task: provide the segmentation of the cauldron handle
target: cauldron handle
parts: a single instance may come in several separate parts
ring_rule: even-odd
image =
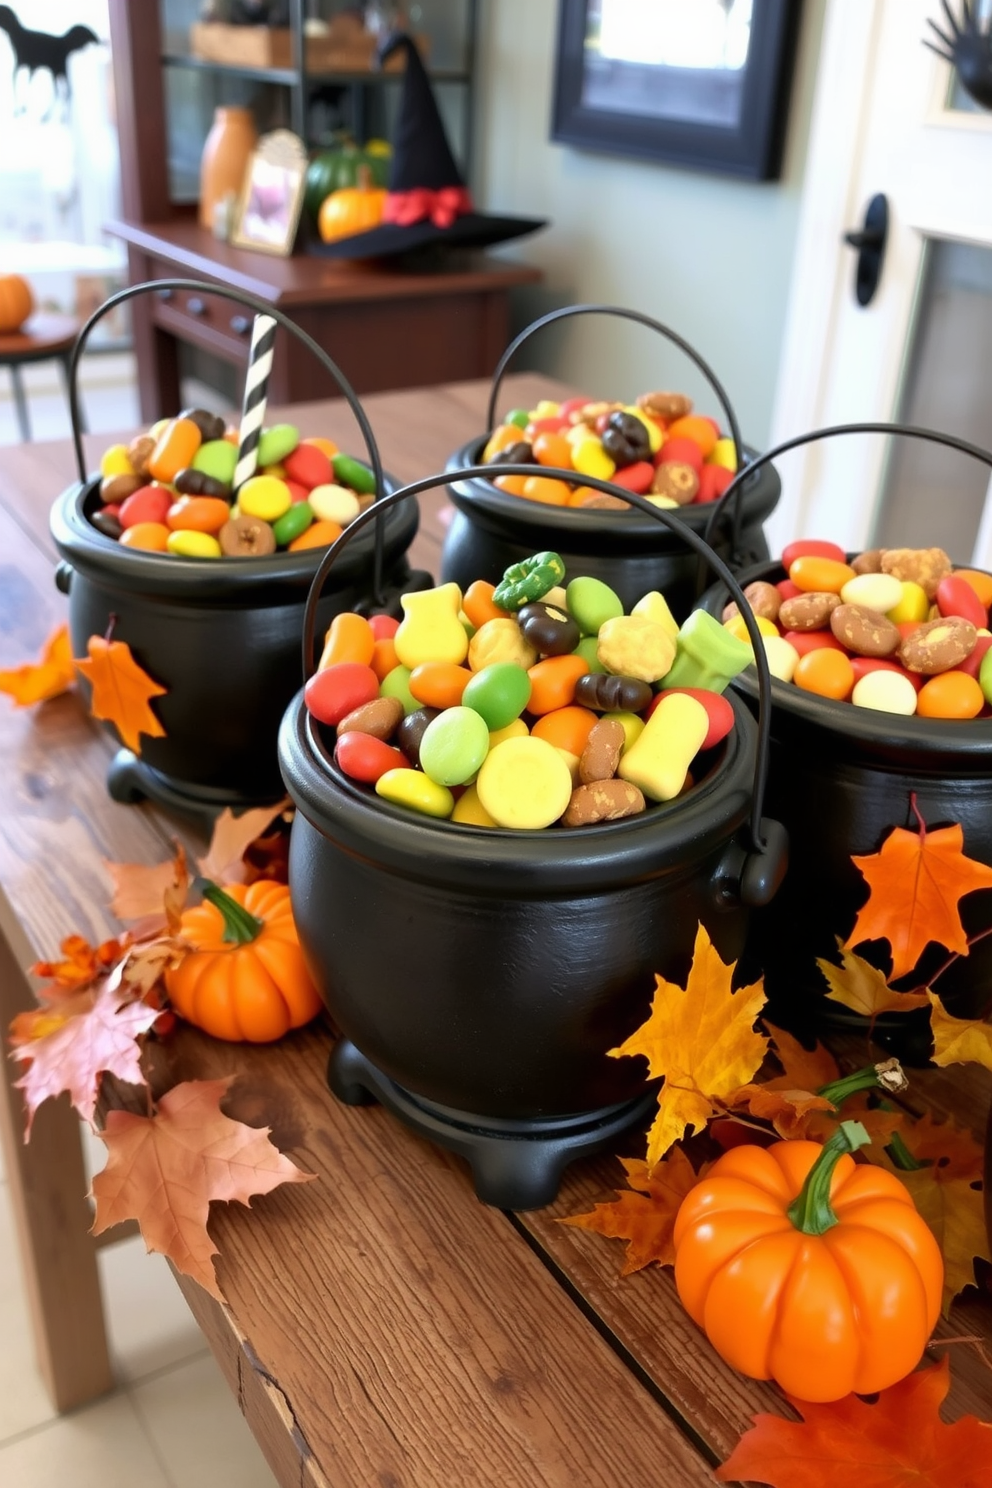
[[[792,450],[817,441],[850,434],[879,433],[921,439],[957,450],[975,458],[992,469],[992,452],[951,434],[918,426],[894,422],[870,421],[823,427],[790,438],[756,456],[746,469],[737,474],[731,484],[715,503],[704,534],[707,542],[711,542],[722,511],[740,492],[745,478],[780,456]]]
[[[381,455],[368,418],[352,386],[338,365],[320,345],[281,310],[255,295],[223,285],[185,279],[162,279],[129,286],[113,294],[92,313],[77,335],[68,364],[68,395],[74,445],[80,482],[85,483],[87,475],[80,420],[78,381],[78,364],[85,345],[93,328],[114,307],[138,296],[150,293],[188,291],[199,294],[205,293],[231,301],[275,320],[308,350],[331,376],[349,405],[362,434],[374,478],[376,501],[372,509],[376,525],[374,536],[372,588],[376,603],[381,603],[383,594],[384,524],[377,503],[384,490]]]
[[[486,416],[488,432],[495,428],[496,408],[500,387],[510,361],[522,345],[536,332],[558,321],[580,315],[595,314],[609,315],[629,320],[653,330],[677,346],[701,371],[713,390],[726,417],[734,446],[737,472],[753,468],[746,465],[744,448],[737,416],[727,393],[713,370],[692,345],[671,328],[639,311],[624,307],[590,303],[567,306],[550,312],[534,321],[520,332],[503,353],[493,375]],[[742,505],[739,499],[734,506],[731,553],[733,557],[739,552]],[[712,544],[714,526],[712,519],[707,525],[706,540]],[[726,503],[722,503],[721,512],[726,512]],[[574,480],[574,470],[570,478]]]
[[[697,555],[708,562],[736,600],[751,641],[758,678],[759,703],[758,734],[749,831],[750,846],[733,874],[743,901],[758,905],[768,902],[779,885],[786,866],[787,839],[783,828],[776,822],[763,820],[762,812],[767,776],[771,706],[771,679],[765,650],[754,614],[730,568],[699,535],[679,521],[670,510],[658,508],[644,498],[602,479],[586,477],[586,484],[606,494],[618,496],[656,520],[685,541]],[[316,669],[315,637],[317,608],[323,586],[340,552],[373,516],[371,507],[354,519],[325,553],[313,577],[305,608],[302,653],[304,681],[308,680]],[[472,466],[425,477],[381,498],[379,505],[383,511],[408,498],[450,482],[488,476],[525,472],[566,479],[570,473],[554,467],[493,464],[486,466]]]

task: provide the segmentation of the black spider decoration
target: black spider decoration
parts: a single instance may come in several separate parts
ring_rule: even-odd
[[[992,109],[992,20],[983,32],[975,13],[972,0],[964,0],[961,24],[956,20],[947,0],[940,0],[950,31],[950,36],[931,19],[927,22],[942,45],[938,45],[924,37],[923,44],[955,67],[962,86],[972,99],[984,108]]]

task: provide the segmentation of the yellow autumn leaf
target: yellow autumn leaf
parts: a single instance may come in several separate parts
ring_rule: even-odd
[[[845,949],[838,938],[838,950],[842,958],[842,968],[822,958],[817,958],[816,964],[829,986],[827,998],[843,1005],[856,1013],[872,1018],[887,1012],[903,1012],[928,1005],[925,993],[896,992],[889,986],[883,973],[857,954]]]
[[[716,1110],[714,1102],[731,1096],[752,1078],[767,1055],[769,1039],[752,1027],[766,999],[761,981],[733,993],[731,983],[735,964],[725,965],[716,951],[703,924],[698,926],[691,968],[685,989],[658,976],[650,1017],[619,1048],[608,1051],[614,1057],[645,1056],[650,1078],[665,1077],[659,1096],[659,1111],[648,1135],[647,1162],[652,1168],[689,1126],[700,1131]]]
[[[959,1063],[978,1063],[992,1070],[992,1025],[980,1020],[957,1019],[949,1015],[938,996],[928,991],[928,995],[931,1006],[931,1027],[934,1043],[933,1063],[943,1066]]]

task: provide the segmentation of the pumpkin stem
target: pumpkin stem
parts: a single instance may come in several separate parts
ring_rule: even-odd
[[[885,1149],[896,1167],[903,1171],[917,1171],[933,1164],[928,1161],[920,1161],[912,1153],[899,1133],[895,1130],[891,1135],[889,1142]]]
[[[249,944],[257,938],[264,926],[264,922],[249,911],[212,881],[204,879],[200,881],[202,896],[217,908],[224,921],[224,941],[240,945]]]
[[[841,1155],[854,1152],[870,1142],[871,1138],[862,1123],[845,1120],[824,1144],[821,1152],[808,1173],[800,1193],[787,1211],[789,1219],[802,1233],[819,1236],[839,1222],[830,1205],[830,1191],[834,1168]]]
[[[860,1091],[870,1089],[881,1089],[890,1094],[899,1094],[908,1089],[908,1082],[898,1060],[893,1058],[863,1068],[820,1088],[817,1094],[838,1107],[850,1096]]]

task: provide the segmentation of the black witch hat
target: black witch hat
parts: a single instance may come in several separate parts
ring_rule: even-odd
[[[397,30],[378,48],[379,65],[400,48],[406,51],[406,67],[383,222],[377,227],[327,243],[313,245],[313,251],[323,256],[352,259],[392,255],[440,243],[466,247],[479,247],[521,236],[545,226],[544,220],[488,215],[476,211],[454,159],[420,53],[410,36]]]

